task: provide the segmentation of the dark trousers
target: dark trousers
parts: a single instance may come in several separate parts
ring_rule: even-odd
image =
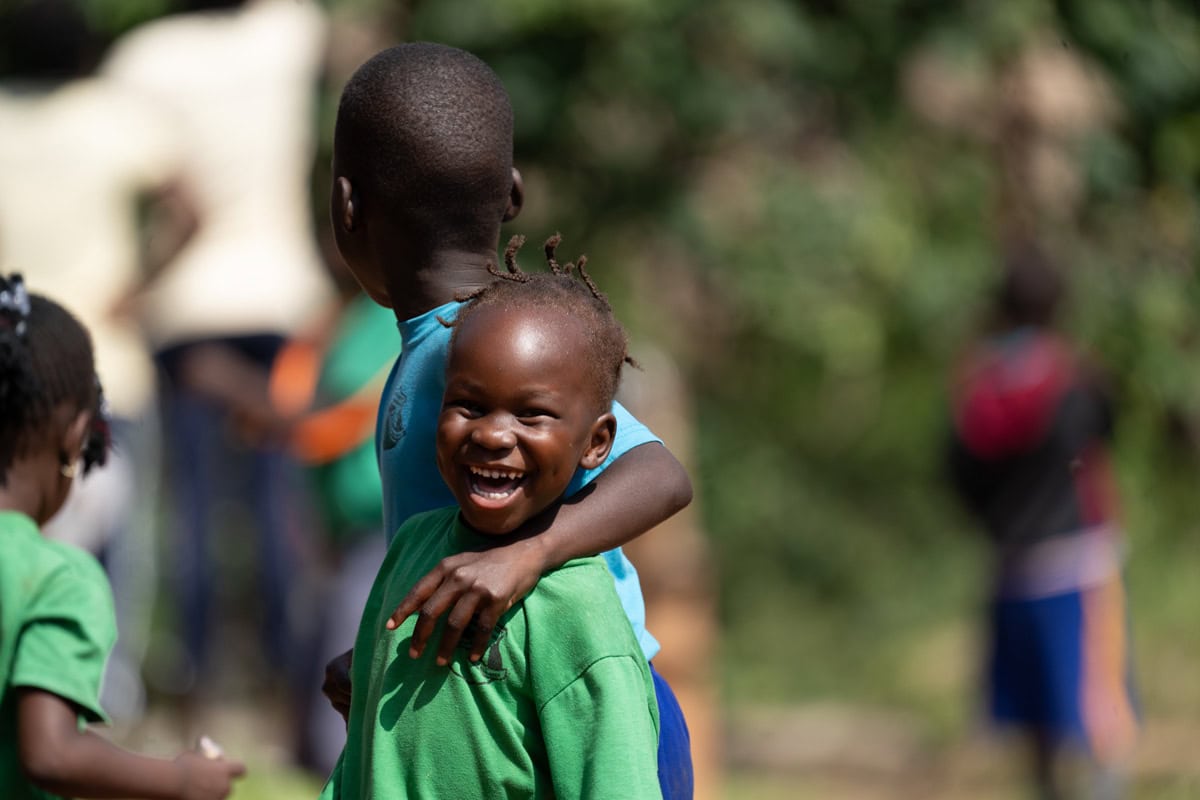
[[[274,666],[286,665],[291,645],[286,611],[290,580],[295,568],[297,532],[293,523],[292,462],[280,449],[250,449],[232,445],[225,410],[186,386],[181,374],[182,359],[192,348],[206,343],[229,346],[267,372],[284,341],[280,335],[266,334],[189,342],[166,349],[155,356],[163,375],[164,458],[174,514],[173,536],[167,548],[174,582],[170,589],[177,599],[182,638],[191,669],[200,672],[208,666],[215,589],[222,559],[213,550],[213,509],[227,507],[228,479],[244,472],[247,479],[228,500],[250,512],[255,538],[255,573],[261,606],[260,618],[265,655]]]

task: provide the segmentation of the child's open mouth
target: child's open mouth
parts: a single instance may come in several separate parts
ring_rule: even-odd
[[[499,501],[508,498],[520,487],[526,477],[526,473],[516,470],[494,469],[471,466],[467,468],[471,493],[488,500]]]

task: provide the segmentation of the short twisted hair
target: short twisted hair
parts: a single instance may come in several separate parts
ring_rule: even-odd
[[[506,271],[491,263],[488,271],[499,279],[461,298],[467,303],[451,326],[455,328],[451,341],[451,350],[456,345],[458,332],[471,316],[486,308],[553,310],[576,322],[582,327],[595,369],[591,371],[598,407],[606,409],[611,405],[619,386],[623,364],[638,365],[628,354],[628,341],[625,331],[614,315],[610,304],[586,270],[587,256],[581,256],[575,263],[559,264],[555,252],[562,238],[556,233],[543,246],[550,272],[525,273],[517,264],[516,255],[525,240],[522,236],[513,236],[505,250]]]

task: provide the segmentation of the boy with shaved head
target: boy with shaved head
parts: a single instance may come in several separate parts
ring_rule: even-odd
[[[512,109],[500,80],[486,64],[460,49],[418,42],[384,50],[360,67],[343,91],[335,131],[331,210],[338,249],[364,289],[376,302],[395,310],[404,345],[381,399],[376,441],[383,485],[385,531],[390,538],[416,513],[454,504],[455,498],[435,468],[435,433],[442,402],[450,334],[441,322],[455,319],[464,297],[493,284],[500,225],[518,215],[524,199],[520,174],[512,165]],[[450,666],[461,641],[471,662],[478,662],[493,641],[498,620],[532,590],[541,575],[575,558],[601,553],[646,661],[659,650],[644,626],[644,606],[635,570],[618,548],[688,504],[692,488],[684,470],[657,438],[614,402],[615,437],[606,458],[575,470],[562,497],[526,520],[498,545],[447,555],[404,596],[387,626],[394,628],[419,611],[408,647],[411,658],[421,659],[427,642],[441,635],[435,663]],[[665,797],[691,797],[692,783],[687,729],[670,687],[651,669],[660,717],[658,772]],[[346,713],[350,698],[343,679],[347,657],[330,665],[326,693]]]

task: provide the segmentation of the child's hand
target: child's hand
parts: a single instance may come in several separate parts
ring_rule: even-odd
[[[326,665],[324,682],[322,686],[322,692],[330,702],[333,707],[343,718],[348,724],[351,702],[352,685],[350,672],[352,663],[353,650],[351,649],[334,658]]]
[[[466,628],[474,621],[475,625],[469,651],[470,660],[477,661],[483,656],[497,620],[534,587],[544,570],[545,562],[535,537],[480,552],[464,552],[443,559],[435,568],[416,583],[389,619],[386,629],[393,630],[413,613],[420,612],[413,632],[409,654],[413,659],[421,656],[439,617],[449,612],[437,656],[438,665],[448,664]]]
[[[231,792],[233,780],[245,774],[245,767],[241,762],[230,760],[220,756],[214,758],[197,751],[186,751],[178,756],[174,761],[180,768],[182,775],[181,797],[185,800],[224,800]]]

